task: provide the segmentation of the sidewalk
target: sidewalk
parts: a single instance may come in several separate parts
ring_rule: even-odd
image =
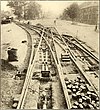
[[[90,46],[93,50],[95,50],[98,56],[99,56],[99,32],[94,31],[95,27],[95,25],[84,24],[82,23],[78,23],[75,25],[70,24],[72,23],[71,21],[61,20],[56,20],[56,25],[54,25],[54,19],[40,19],[38,20],[30,20],[30,24],[33,25],[37,25],[35,24],[40,23],[45,26],[55,26],[59,32],[60,34],[64,33],[68,32],[67,33],[71,34],[76,37],[77,35],[78,39],[79,39],[85,42],[86,42],[86,44]]]
[[[98,55],[99,53],[99,32],[95,32],[94,30],[95,26],[91,25],[85,24],[80,23],[76,25],[72,25],[72,24],[66,21],[67,22],[63,21],[60,21],[58,20],[56,28],[57,28],[60,33],[60,34],[64,33],[68,32],[67,33],[71,34],[76,37],[77,35],[77,38],[83,41],[97,52]]]
[[[9,62],[12,64],[19,67],[22,65],[26,55],[27,49],[27,44],[21,42],[24,40],[28,41],[27,40],[27,35],[25,31],[13,23],[11,23],[9,24],[1,25],[1,59],[7,60],[8,56],[7,54],[7,50],[9,47],[17,49],[18,62]]]

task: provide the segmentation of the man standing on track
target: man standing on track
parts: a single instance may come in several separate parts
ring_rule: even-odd
[[[54,25],[56,25],[56,20],[54,20]]]

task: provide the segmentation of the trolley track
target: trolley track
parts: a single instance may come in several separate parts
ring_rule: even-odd
[[[62,49],[66,51],[66,47],[68,49],[70,53],[72,58],[73,58],[73,60],[76,64],[78,67],[80,67],[80,70],[84,72],[81,73],[87,74],[84,76],[89,75],[90,75],[89,78],[90,76],[91,78],[91,74],[93,74],[92,77],[94,74],[94,81],[92,80],[94,82],[97,81],[95,82],[99,82],[99,63],[96,62],[98,61],[93,58],[92,60],[91,56],[90,56],[83,51],[78,48],[74,46],[73,47],[74,43],[72,41],[73,45],[68,45],[72,43],[67,42],[69,43],[66,43],[66,40],[64,43],[64,40],[61,41],[57,39],[57,41],[55,38],[55,41],[59,44],[61,44],[59,46],[61,47],[62,44],[66,44],[62,46]],[[79,64],[75,62],[80,62],[80,65],[78,66],[77,64]],[[99,87],[96,87],[97,91],[99,91]],[[80,66],[81,65],[81,67]]]
[[[80,50],[80,48],[76,48],[78,47],[72,45],[72,47],[70,44],[69,48],[70,46],[70,52],[73,54],[74,58],[75,61],[73,61],[78,63],[76,65],[81,68],[79,69],[83,72],[81,73],[84,73],[85,77],[88,77],[85,79],[90,79],[89,81],[91,85],[95,86],[93,87],[95,91],[96,92],[98,95],[99,97],[99,92],[97,92],[96,91],[99,91],[98,83],[99,83],[99,63],[97,62],[98,61],[93,58],[92,60],[91,55],[90,57],[88,53],[87,55],[84,51]],[[98,82],[97,84],[94,82]],[[91,83],[90,81],[91,80]]]
[[[58,39],[56,41],[58,44],[62,48],[63,51],[67,53],[67,52],[70,52],[70,54],[69,55],[67,55],[68,58],[70,56],[71,60],[73,61],[74,64],[75,64],[75,66],[79,69],[77,71],[79,70],[80,73],[82,73],[82,76],[85,77],[83,78],[84,80],[86,80],[87,82],[92,88],[99,97],[99,88],[98,87],[95,87],[94,83],[95,81],[93,82],[93,85],[92,82],[89,79],[88,75],[86,75],[86,72],[85,72],[82,70],[82,68],[76,58],[76,60],[74,55],[73,56],[71,50],[69,49],[69,51],[66,52],[66,50],[61,46],[61,42],[60,43],[57,42]],[[59,49],[55,51],[57,52],[57,55],[59,55],[59,52],[61,56],[61,53],[60,52],[61,52],[61,50],[59,51]],[[96,74],[96,77],[95,78],[96,78],[96,83],[98,79],[98,82],[99,82],[99,78],[98,78],[98,75]],[[60,47],[56,47],[56,49]],[[58,45],[56,44],[55,46]],[[60,57],[58,57],[60,59]],[[66,68],[64,70],[66,70]],[[67,80],[71,78],[69,78]],[[81,107],[83,107],[82,105]],[[99,85],[97,84],[97,85]],[[65,43],[65,42],[64,42]],[[67,46],[68,47],[68,46]],[[66,54],[65,54],[66,55]],[[73,58],[74,57],[74,58]],[[65,59],[66,60],[66,59]],[[85,78],[85,79],[84,78]],[[93,80],[92,81],[93,81]],[[84,81],[83,81],[84,82]],[[91,105],[90,105],[91,106]],[[96,107],[95,108],[96,108]]]
[[[37,50],[35,55],[33,59],[33,49],[32,52],[29,64],[26,77],[23,88],[21,95],[20,101],[19,102],[17,108],[18,109],[23,107],[23,105],[26,95],[28,88],[28,86],[30,82],[30,80],[32,76],[33,66],[35,66],[31,64],[34,64],[34,59],[36,59],[37,52],[40,46],[42,39],[42,34],[41,37]]]
[[[28,77],[25,81],[27,86],[23,87],[25,90],[23,89],[20,100],[18,104],[17,109],[21,108],[21,109],[25,107],[25,99],[30,87],[29,86],[32,78],[33,74],[36,70],[34,68],[36,63],[35,59],[36,61],[39,51],[40,50],[48,50],[45,52],[48,52],[52,57],[53,62],[54,64],[52,65],[55,65],[56,71],[58,74],[59,80],[60,80],[63,91],[64,96],[67,106],[65,107],[69,109],[74,108],[90,108],[98,108],[98,91],[90,81],[88,77],[85,74],[82,68],[83,67],[80,67],[79,63],[75,63],[78,62],[75,60],[77,60],[72,50],[71,51],[65,39],[66,38],[62,38],[54,27],[48,27],[40,26],[42,27],[32,26],[26,26],[25,24],[22,26],[35,31],[41,36],[40,39],[41,39],[38,46],[37,51],[33,59],[31,58],[27,74],[28,74]],[[49,109],[53,108],[52,95],[52,82],[53,76],[48,82],[46,81],[39,80],[38,84],[39,84],[38,94],[38,99],[37,108],[40,109]],[[48,62],[50,63],[47,67],[48,61],[52,59],[47,59],[49,58],[47,56],[48,54],[42,51],[43,52],[40,52],[42,55],[41,68],[40,70],[46,70],[46,72],[48,71],[48,67],[51,65],[51,62]],[[61,61],[61,54],[63,54],[64,53],[68,58],[68,63]],[[86,99],[85,103],[86,104],[82,105],[82,101],[84,100]],[[52,76],[51,73],[52,69],[49,68],[50,72],[50,76]],[[66,69],[66,67],[69,71],[64,72]],[[85,50],[84,53],[89,55]],[[93,96],[96,97],[94,102]],[[92,58],[98,62],[93,56]],[[38,77],[38,79],[42,79],[42,77]],[[92,105],[90,104],[91,100],[93,104]],[[42,74],[40,71],[37,73]],[[79,69],[75,69],[76,66]],[[90,94],[89,93],[87,94],[88,91],[90,91]],[[78,94],[75,96],[76,92]],[[87,98],[85,97],[84,97],[86,94]],[[44,48],[42,45],[45,45]],[[79,92],[82,90],[82,93]],[[72,93],[74,93],[74,97],[73,95]],[[78,100],[76,100],[77,98],[78,96]],[[46,59],[43,58],[46,57]],[[72,73],[72,74],[69,73],[73,72]],[[74,84],[75,82],[76,84],[76,85]],[[44,87],[48,86],[47,87],[47,88]],[[80,91],[77,90],[80,89]],[[96,105],[94,104],[95,102],[96,104]],[[89,106],[87,105],[88,103],[89,105]],[[41,58],[37,58],[40,59],[41,59]],[[45,79],[44,77],[43,80]],[[47,77],[46,80],[48,79]],[[52,45],[52,49],[51,47]],[[83,92],[83,96],[82,95]],[[44,44],[43,43],[44,41]],[[47,49],[46,48],[47,46]],[[82,52],[82,49],[81,50]],[[44,68],[46,69],[43,69]],[[90,90],[89,89],[90,87]],[[35,106],[36,108],[36,105]]]
[[[83,46],[81,41],[79,41],[75,38],[71,37],[73,36],[68,37],[67,35],[62,35],[64,39],[73,44],[75,45],[73,46],[75,46],[79,49],[81,49],[79,50],[84,52],[91,57],[93,58],[91,59],[93,59],[98,63],[99,63],[99,59],[91,52],[84,46]],[[92,50],[91,49],[91,51],[92,51]]]
[[[22,94],[21,94],[21,97],[17,107],[17,109],[21,108],[21,109],[24,108],[24,107],[27,108],[27,106],[25,106],[25,99],[28,91],[29,83],[30,83],[32,77],[32,72],[34,72],[34,69],[33,68],[34,68],[36,63],[34,60],[39,59],[39,58],[36,58],[34,57],[34,59],[32,64],[30,63],[31,65],[29,65],[29,69],[28,70],[31,70],[29,72],[26,73],[28,74],[28,79],[25,80],[26,81],[27,80],[26,84],[24,84],[25,85],[25,87],[22,88],[27,88],[22,90]],[[50,51],[51,51],[51,56],[54,56],[54,54],[53,53],[52,50],[50,49],[50,46],[48,45]],[[64,101],[62,101],[63,106],[60,104],[61,103],[61,100],[59,104],[62,106],[62,109],[64,107]],[[40,81],[40,86],[43,86],[44,85],[43,82]],[[48,108],[45,104],[43,104],[42,108],[46,108],[47,107]],[[40,48],[39,48],[39,45],[38,45],[37,53],[38,53],[38,49],[40,49],[41,50],[41,48],[43,49],[40,45]],[[40,98],[39,98],[39,100],[38,100],[39,102],[38,103],[40,103],[40,102],[42,103],[40,100],[42,98],[40,97],[41,95],[39,96]],[[41,108],[40,106],[40,104],[39,105],[37,104],[37,108],[39,107],[39,108]],[[43,36],[41,37],[43,42]],[[56,60],[52,62],[56,62]],[[35,56],[38,56],[35,54]],[[52,59],[55,59],[52,57]],[[41,92],[39,92],[39,95]],[[28,106],[29,108],[32,108]],[[54,63],[53,65],[55,65]],[[52,73],[52,75],[54,74]],[[30,62],[31,62],[31,59]],[[44,86],[45,87],[46,85]],[[42,102],[45,103],[45,102]],[[56,67],[54,66],[56,68]],[[29,73],[29,72],[31,72]],[[46,83],[47,84],[47,82]],[[26,85],[28,85],[26,86]],[[61,95],[63,95],[61,94]],[[59,101],[57,103],[59,102]],[[33,108],[35,108],[33,107]],[[44,38],[45,39],[45,38]],[[40,41],[41,41],[41,40]],[[46,40],[45,40],[46,41]],[[52,68],[53,68],[53,67]],[[31,69],[30,68],[31,68]],[[57,71],[57,70],[56,70]],[[41,73],[40,74],[41,74]],[[55,75],[54,75],[55,76]],[[47,80],[47,79],[46,79]],[[40,90],[41,91],[41,90]],[[61,91],[61,90],[60,90]],[[57,98],[57,97],[56,97]],[[62,99],[63,100],[63,99]],[[50,104],[49,104],[50,105]],[[35,106],[36,107],[36,106]],[[49,108],[50,108],[50,107]]]
[[[56,46],[55,44],[57,50],[56,50],[58,57],[59,58],[61,62],[62,62],[66,64],[62,64],[63,66],[61,67],[65,69],[63,69],[64,72],[62,73],[66,74],[66,72],[65,71],[69,64],[67,64],[66,61],[65,61],[65,62],[61,61],[61,56],[62,58],[61,54],[64,53],[65,54],[64,58],[65,56],[64,60],[66,60],[67,60],[71,59],[74,64],[74,67],[75,65],[78,69],[75,70],[73,75],[73,71],[69,72],[67,70],[67,74],[66,76],[68,77],[65,78],[65,82],[67,82],[66,85],[69,85],[67,87],[69,91],[69,94],[74,93],[76,93],[77,89],[75,87],[79,88],[74,84],[73,83],[74,83],[78,82],[76,81],[78,77],[76,77],[79,72],[81,76],[80,78],[79,76],[80,80],[83,79],[83,83],[85,84],[87,83],[88,85],[92,87],[92,90],[90,91],[95,91],[96,95],[95,93],[96,97],[99,96],[99,92],[98,94],[99,89],[95,88],[95,86],[91,83],[93,82],[90,82],[89,78],[86,74],[81,68],[76,59],[75,58],[74,60],[75,56],[72,56],[70,49],[69,51],[65,51],[67,50],[62,47],[64,46],[61,46],[61,41],[59,44],[58,40],[54,40],[56,41]],[[70,103],[72,103],[74,104],[72,108],[76,109],[74,108],[81,108],[81,109],[85,107],[85,104],[83,107],[82,102],[83,102],[82,97],[78,100],[77,101],[76,99],[77,103],[75,102],[73,103],[73,102],[72,99]],[[96,109],[95,103],[93,106],[93,104],[91,105],[90,103],[89,107],[93,109],[93,107]],[[70,84],[71,84],[72,83],[73,87],[72,88]],[[85,86],[87,85],[84,85],[83,87],[85,90]],[[59,46],[57,48],[57,43]],[[84,91],[83,93],[82,96],[83,94],[86,95],[88,94],[84,94]],[[60,50],[59,45],[61,48],[61,50]],[[87,89],[89,90],[88,86]],[[74,98],[76,97],[73,97],[73,94],[72,97]],[[70,74],[72,75],[67,75],[69,74]],[[72,80],[73,78],[74,80],[75,81]],[[71,54],[66,54],[69,53]],[[68,69],[70,70],[69,67]],[[81,93],[82,93],[82,92],[78,92]],[[77,96],[76,98],[78,98]],[[61,51],[62,50],[62,53]],[[68,62],[70,61],[67,61]],[[99,82],[99,79],[98,80]],[[71,80],[71,83],[70,82]],[[84,82],[85,81],[87,82]],[[73,91],[74,90],[76,91]],[[83,98],[84,100],[84,97]]]

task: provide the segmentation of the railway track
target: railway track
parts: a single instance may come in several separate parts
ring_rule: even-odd
[[[31,54],[30,62],[28,68],[26,77],[22,91],[20,98],[18,102],[17,109],[63,109],[65,108],[70,109],[74,108],[75,109],[79,108],[83,109],[87,108],[88,109],[98,109],[99,107],[99,94],[98,83],[96,86],[95,84],[99,79],[99,77],[97,68],[93,68],[93,70],[88,70],[88,73],[83,67],[85,62],[86,64],[91,66],[92,63],[97,64],[98,64],[98,59],[92,55],[90,51],[89,53],[83,46],[79,45],[78,41],[75,40],[77,39],[71,40],[63,35],[63,36],[59,35],[55,27],[45,27],[41,25],[33,26],[28,25],[24,24],[24,25],[18,23],[16,24],[20,26],[27,31],[28,30],[35,31],[40,37],[37,44],[36,51]],[[91,77],[90,76],[96,79],[95,80],[94,82],[93,80],[89,78]],[[75,46],[73,41],[78,42]],[[90,59],[85,59],[87,58],[86,55]],[[82,58],[84,58],[84,63],[82,59]]]
[[[90,84],[88,85],[92,87],[93,88],[89,91],[95,91],[96,95],[99,96],[99,87],[97,87],[99,84],[99,78],[98,74],[95,73],[93,77],[92,75],[93,79],[89,78],[91,77],[91,73],[93,72],[94,72],[94,69],[92,72],[88,70],[88,72],[90,72],[90,74],[86,72],[84,71],[80,65],[81,65],[79,61],[74,57],[76,56],[72,54],[75,53],[77,53],[79,55],[76,51],[75,51],[72,53],[72,50],[75,50],[73,48],[71,51],[71,48],[68,48],[68,45],[67,48],[67,50],[66,50],[64,45],[61,46],[61,44],[63,44],[64,43],[65,45],[65,42],[61,43],[61,40],[59,43],[58,40],[59,42],[58,38],[57,38],[55,46],[56,46],[56,50],[58,57],[58,58],[60,62],[63,66],[62,67],[63,71],[65,71],[68,66],[68,65],[67,63],[67,67],[65,62],[69,62],[69,59],[71,59],[74,64],[74,66],[76,66],[78,68],[74,74],[73,74],[72,70],[71,72],[68,72],[67,71],[67,76],[68,78],[67,79],[68,82],[66,83],[70,82],[68,80],[70,79],[72,82],[72,83],[76,83],[74,82],[77,80],[72,77],[78,76],[76,74],[79,72],[81,76],[80,78],[80,80],[82,76],[84,78],[82,78],[85,85],[85,83]],[[76,106],[74,102],[75,107],[74,105],[73,108],[76,107],[76,108],[80,107],[82,110],[83,106],[81,104],[80,106],[78,105]],[[68,76],[68,73],[71,73],[72,72],[72,74]],[[94,106],[88,105],[91,106],[92,110],[94,108],[92,107]],[[96,84],[95,86],[96,83],[94,82],[98,82],[97,86]],[[57,43],[59,45],[58,47],[57,48]],[[72,78],[75,80],[73,82],[72,79]],[[61,49],[61,51],[59,47],[60,45]],[[81,58],[82,54],[80,54],[80,56]],[[62,72],[65,74],[66,74],[66,72]],[[88,77],[87,73],[88,74],[90,75]],[[83,86],[83,87],[84,88],[86,85]],[[68,84],[71,86],[70,83]],[[65,55],[62,54],[63,52],[64,54]],[[74,87],[73,91],[75,89]],[[90,89],[88,88],[87,88],[88,90]],[[80,100],[82,98],[81,96]],[[96,72],[97,72],[97,70],[95,71]],[[63,64],[64,62],[65,64]],[[71,79],[70,77],[71,75]],[[69,88],[71,89],[73,88]],[[86,93],[85,95],[87,95]],[[78,102],[77,104],[79,104]],[[55,38],[55,35],[54,36]],[[80,53],[80,50],[79,51]],[[71,54],[68,54],[69,53]],[[84,82],[85,81],[87,82]],[[95,108],[96,110],[96,107]]]
[[[73,44],[74,44],[74,46],[80,50],[81,51],[82,51],[88,55],[90,55],[88,56],[93,58],[91,59],[94,59],[98,64],[99,62],[99,58],[98,60],[97,56],[93,55],[95,54],[90,51],[94,51],[93,50],[89,48],[87,50],[86,46],[83,46],[84,43],[83,42],[78,40],[75,38],[74,38],[71,36],[64,34],[66,35],[62,35],[64,39]]]

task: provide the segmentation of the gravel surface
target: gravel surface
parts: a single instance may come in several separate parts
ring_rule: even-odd
[[[21,66],[23,62],[26,55],[27,49],[27,42],[26,44],[21,42],[24,40],[28,41],[27,40],[27,35],[25,31],[13,23],[11,23],[9,24],[1,25],[1,50],[2,54],[1,55],[1,59],[3,59],[7,60],[8,56],[7,54],[7,50],[10,46],[12,49],[12,47],[16,49],[17,49],[18,62],[11,62],[11,64],[12,64],[19,67]]]
[[[95,27],[94,25],[84,25],[80,24],[79,26],[79,24],[75,25],[72,25],[71,22],[63,21],[58,21],[58,22],[57,26],[56,26],[59,32],[62,33],[67,33],[72,34],[75,38],[77,35],[77,38],[83,41],[97,52],[98,55],[99,53],[99,32],[96,32],[94,31]]]

